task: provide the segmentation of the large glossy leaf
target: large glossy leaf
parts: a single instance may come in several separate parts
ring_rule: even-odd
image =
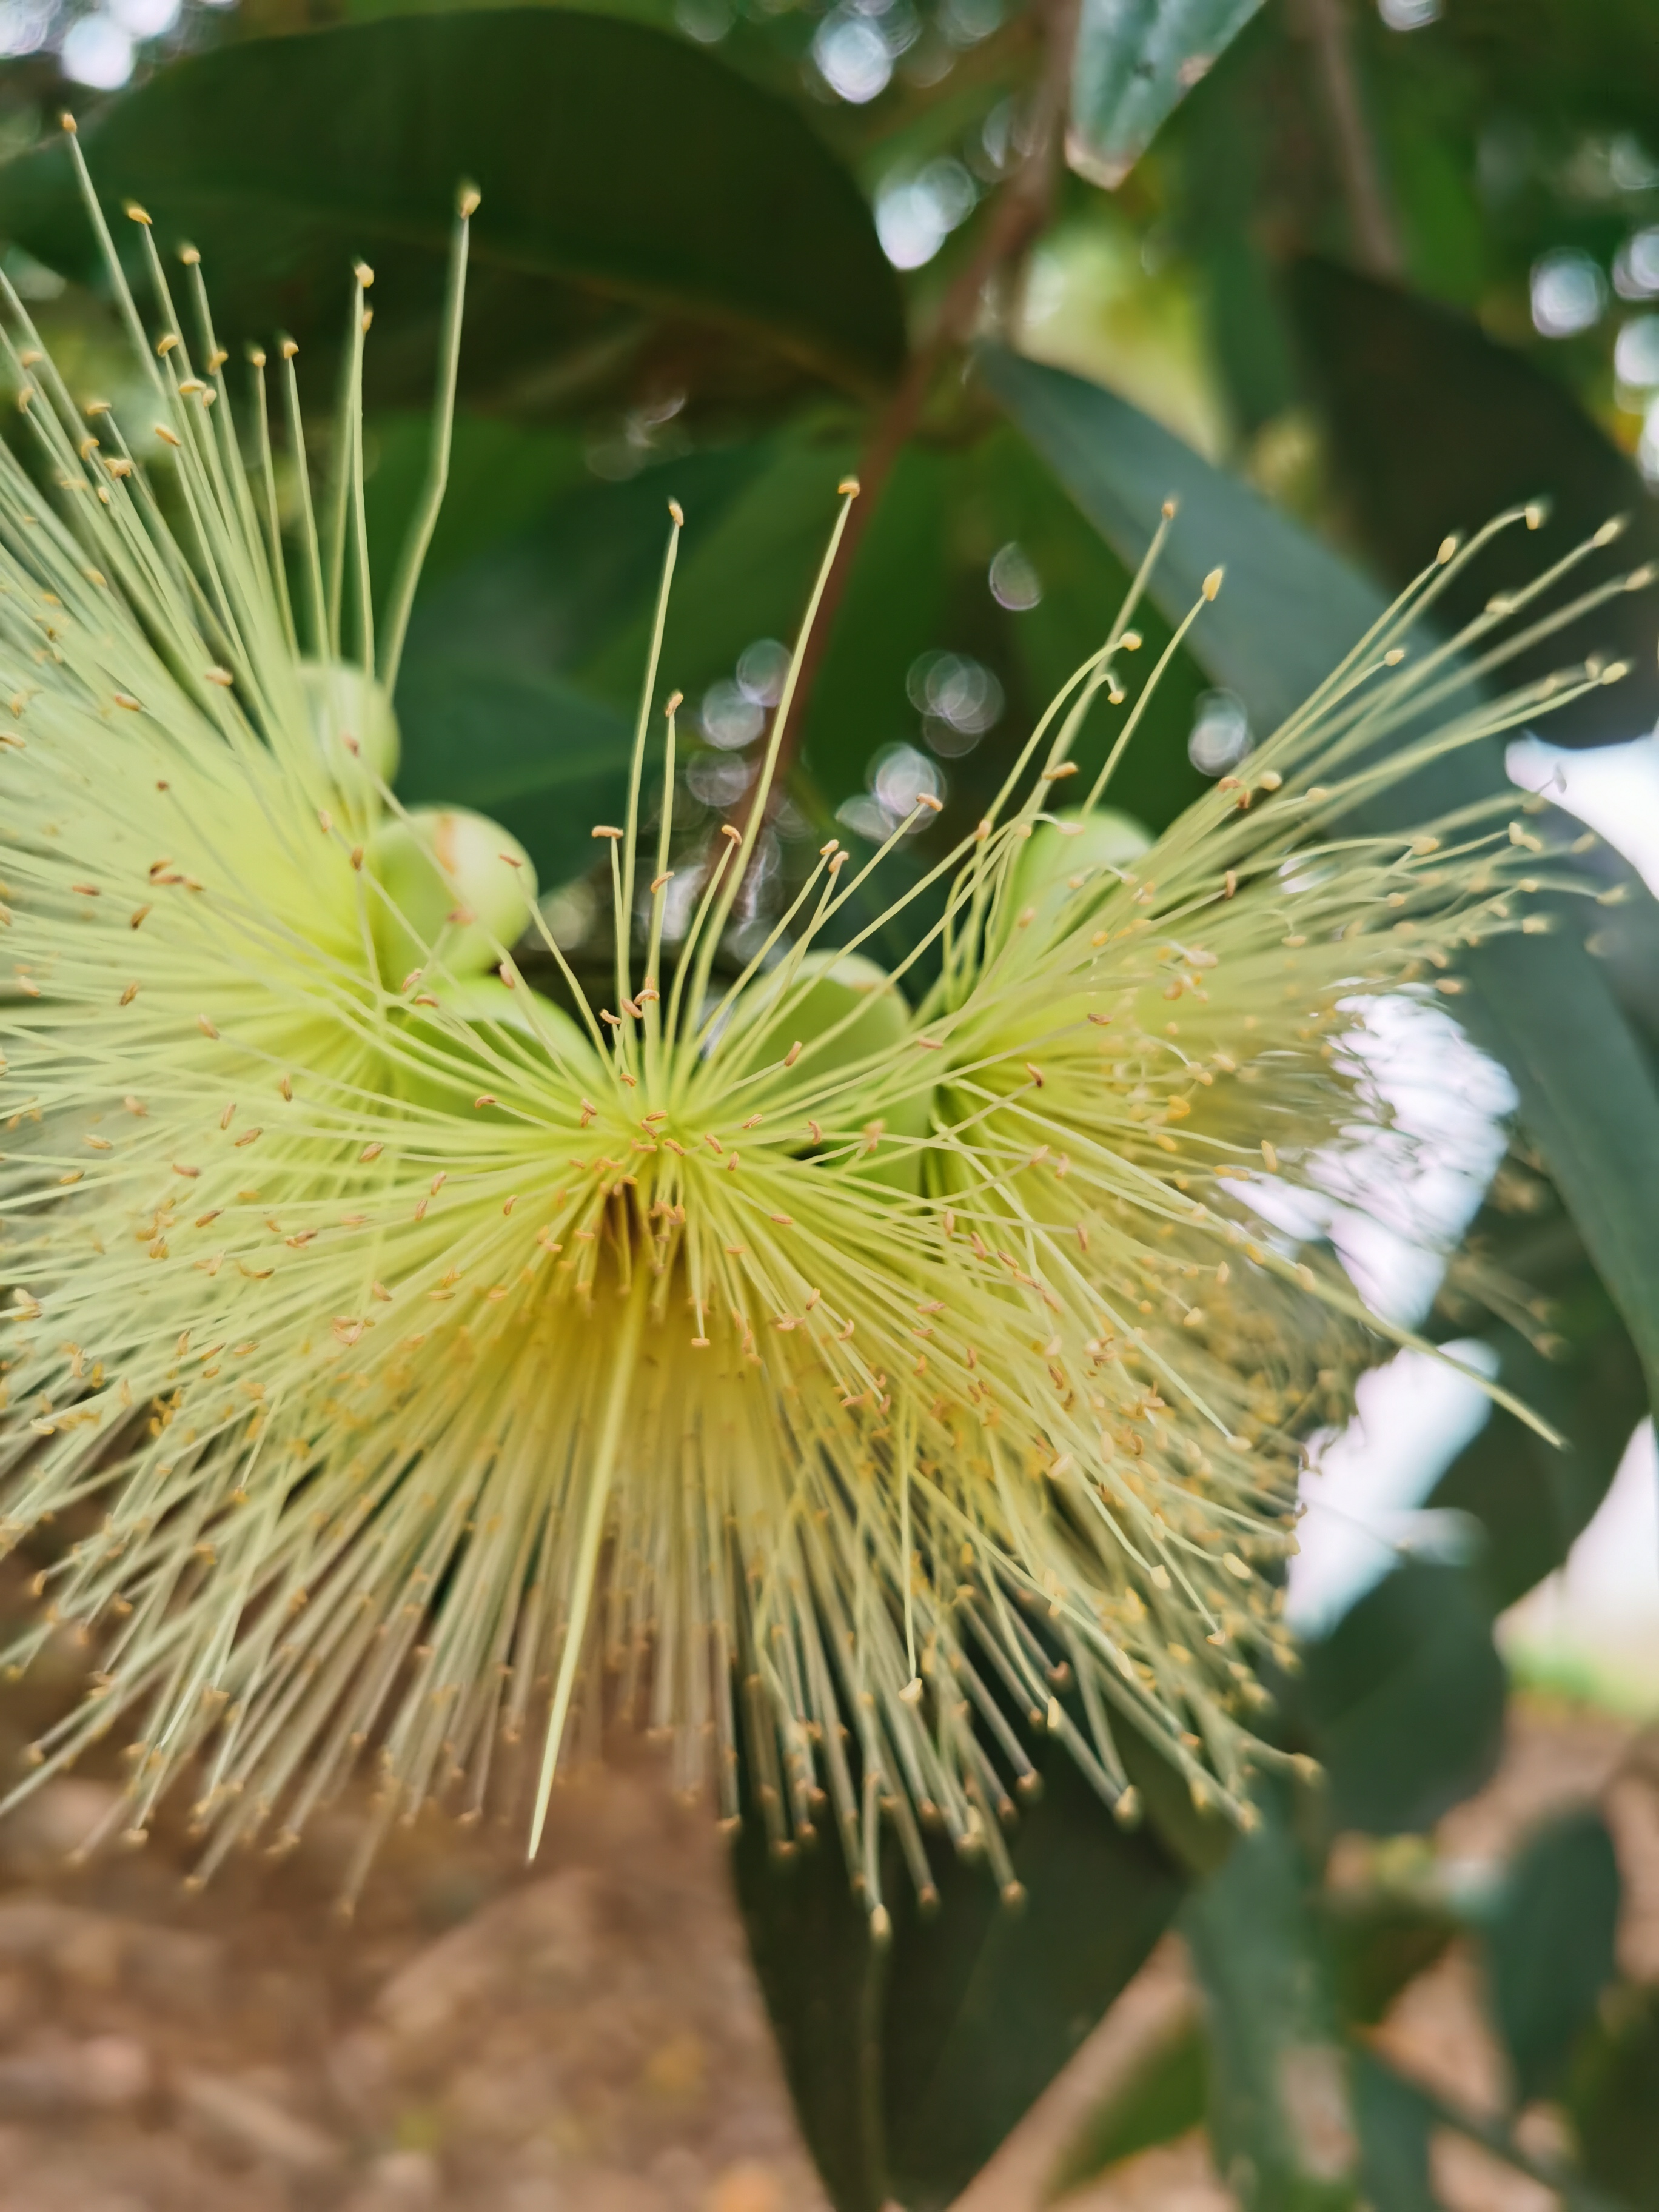
[[[1587,1808],[1558,1817],[1531,1836],[1510,1868],[1504,1892],[1486,1933],[1485,1949],[1492,2010],[1510,2062],[1515,2103],[1522,2106],[1554,2089],[1615,1972],[1614,1945],[1621,1899],[1620,1875],[1611,1836],[1599,1812]]]
[[[1566,115],[1579,122],[1623,125],[1638,133],[1650,134],[1659,96],[1659,57],[1649,0],[1460,0],[1433,32],[1433,40],[1483,64],[1496,98],[1522,104],[1526,110]]]
[[[1584,2166],[1593,2181],[1613,2191],[1629,2212],[1659,2212],[1659,1990],[1625,1987],[1612,1993],[1576,2056],[1563,2098],[1581,2146]]]
[[[1261,5],[1261,0],[1082,0],[1074,61],[1067,156],[1073,168],[1109,188],[1120,184],[1175,106]]]
[[[1045,2183],[1044,2202],[1054,2202],[1098,2179],[1114,2166],[1148,2148],[1176,2140],[1203,2123],[1211,2100],[1208,2036],[1200,2019],[1188,2016],[1145,2053],[1127,2078],[1087,2118],[1066,2145]]]
[[[409,804],[451,804],[472,807],[500,821],[524,842],[544,884],[557,884],[587,866],[592,858],[592,826],[614,818],[626,792],[632,727],[620,714],[556,679],[531,676],[490,661],[458,657],[423,660],[398,687],[398,708],[404,748],[398,789]]]
[[[1516,586],[1570,551],[1613,515],[1631,518],[1624,540],[1586,562],[1580,575],[1589,585],[1659,553],[1659,514],[1636,468],[1583,410],[1567,387],[1526,356],[1492,339],[1474,322],[1398,288],[1325,261],[1305,260],[1293,270],[1290,292],[1312,384],[1321,400],[1338,475],[1364,550],[1385,579],[1402,588],[1448,529],[1468,529],[1518,503],[1547,501],[1550,514],[1540,532],[1512,537],[1449,591],[1443,605],[1455,625],[1474,617],[1493,592]],[[1600,744],[1641,735],[1659,718],[1659,669],[1653,654],[1655,617],[1650,596],[1623,597],[1537,647],[1512,665],[1513,681],[1531,681],[1593,651],[1628,660],[1632,674],[1624,684],[1593,692],[1548,722],[1553,743]]]
[[[1352,2100],[1361,2151],[1360,2179],[1364,2198],[1375,2212],[1440,2212],[1431,2185],[1430,2140],[1436,2116],[1431,2102],[1410,2083],[1376,2062],[1368,2051],[1358,2050],[1352,2059]]]
[[[981,357],[981,374],[1121,558],[1138,559],[1169,496],[1182,501],[1182,519],[1152,587],[1165,611],[1186,611],[1212,565],[1228,568],[1227,585],[1192,635],[1196,657],[1246,701],[1259,727],[1268,730],[1302,701],[1381,611],[1382,595],[1304,530],[1116,396],[1071,375],[990,349]],[[1659,1088],[1596,963],[1569,929],[1542,937],[1498,939],[1470,961],[1477,993],[1464,1001],[1472,1030],[1508,1066],[1521,1097],[1522,1112],[1652,1377],[1659,1375]],[[1426,816],[1506,788],[1500,749],[1467,746],[1403,787],[1393,801]]]
[[[767,441],[680,456],[619,483],[599,481],[585,469],[550,488],[550,495],[522,526],[487,540],[422,589],[415,606],[400,690],[414,682],[416,663],[461,653],[534,674],[570,680],[631,715],[647,662],[649,613],[655,599],[669,526],[668,501],[678,500],[686,518],[679,573],[693,568],[732,501],[739,501],[769,459]],[[675,638],[664,653],[663,684],[696,693],[699,675]]]
[[[1480,1567],[1494,1605],[1507,1607],[1556,1569],[1603,1501],[1637,1424],[1648,1410],[1648,1391],[1635,1347],[1548,1182],[1506,1170],[1498,1184],[1498,1198],[1516,1190],[1526,1197],[1525,1214],[1506,1214],[1492,1202],[1477,1218],[1443,1297],[1449,1334],[1478,1328],[1498,1353],[1498,1380],[1567,1440],[1559,1449],[1499,1406],[1437,1483],[1428,1504],[1474,1515],[1487,1536]],[[1541,1322],[1528,1337],[1506,1322],[1497,1328],[1460,1287],[1465,1267],[1495,1267],[1541,1301]]]
[[[734,1848],[733,1870],[749,1938],[802,2125],[839,2212],[873,2212],[890,2198],[922,2212],[949,2203],[979,2170],[1130,1979],[1170,1921],[1184,1887],[1178,1865],[1150,1833],[1121,1830],[1072,1762],[1063,1755],[1044,1759],[1042,1795],[1024,1805],[1007,1839],[1023,1899],[1006,1904],[990,1873],[936,1849],[932,1855],[940,1901],[930,1911],[918,1905],[896,1850],[884,1890],[894,1923],[890,1945],[871,1943],[864,1907],[850,1896],[846,1867],[832,1838],[783,1859],[769,1853],[759,1822],[749,1822]]]
[[[1295,1704],[1327,1774],[1333,1826],[1388,1833],[1422,1831],[1491,1778],[1501,1753],[1505,1686],[1504,1673],[1492,1641],[1491,1607],[1471,1572],[1461,1568],[1409,1560],[1358,1601],[1328,1637],[1309,1646]]]
[[[106,204],[143,203],[165,252],[188,240],[204,253],[222,337],[334,337],[344,323],[352,256],[374,264],[376,327],[368,352],[372,387],[420,391],[428,386],[442,258],[459,182],[471,179],[483,193],[475,227],[463,384],[530,405],[550,404],[571,380],[641,349],[665,321],[681,333],[675,358],[699,389],[726,374],[762,388],[786,365],[860,391],[880,386],[902,359],[904,333],[897,287],[857,187],[798,113],[686,42],[635,23],[561,9],[529,8],[410,15],[228,46],[179,62],[100,111],[82,137]],[[65,146],[55,141],[0,170],[0,231],[66,274],[97,272]]]
[[[1261,1825],[1189,1900],[1182,1921],[1205,1999],[1210,2043],[1209,2132],[1217,2166],[1245,2212],[1347,2212],[1354,2205],[1353,2172],[1357,2155],[1348,2075],[1327,1958],[1312,1906],[1310,1870],[1279,1808],[1268,1803]]]

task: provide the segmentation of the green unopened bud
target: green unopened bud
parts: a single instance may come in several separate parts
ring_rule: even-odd
[[[383,688],[360,668],[345,664],[302,661],[298,671],[317,741],[331,779],[345,792],[354,795],[377,779],[388,785],[394,780],[400,760],[399,732],[392,702]]]
[[[428,994],[437,1000],[441,1016],[417,1011],[400,1018],[401,1048],[393,1056],[397,1091],[412,1103],[448,1112],[469,1111],[498,1121],[507,1109],[497,1102],[520,1071],[544,1067],[551,1056],[580,1082],[591,1085],[599,1078],[599,1061],[586,1031],[562,1007],[521,982],[510,987],[494,974],[436,979]],[[457,1018],[471,1035],[457,1033]]]
[[[787,961],[757,983],[734,1019],[744,1029],[760,1024],[760,1041],[745,1056],[756,1073],[787,1060],[820,1085],[843,1067],[903,1052],[912,1022],[910,1009],[899,987],[879,966],[859,954],[809,951],[789,981]],[[838,1151],[855,1139],[860,1173],[895,1188],[919,1188],[921,1155],[915,1142],[930,1133],[930,1089],[919,1063],[917,1088],[902,1092],[884,1108],[878,1127],[826,1130],[826,1146]],[[778,1082],[788,1083],[791,1073],[780,1067]]]
[[[536,874],[524,848],[507,832],[487,817],[459,809],[422,809],[382,825],[368,847],[368,867],[386,896],[374,903],[373,928],[383,978],[395,989],[411,969],[432,964],[456,977],[481,971],[495,963],[520,936],[537,894]]]
[[[1069,899],[1079,917],[1094,902],[1090,895],[1115,888],[1121,873],[1153,842],[1150,833],[1134,817],[1114,810],[1098,808],[1085,816],[1077,812],[1057,814],[1052,821],[1038,823],[1015,860],[1009,890],[1010,917],[1014,921],[1035,906],[1042,920],[1059,916]]]

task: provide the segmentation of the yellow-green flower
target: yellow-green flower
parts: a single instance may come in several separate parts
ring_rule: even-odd
[[[1443,652],[1404,655],[1415,601],[1366,640],[1300,715],[1146,850],[1101,805],[1133,714],[1091,790],[1073,771],[1081,720],[1138,647],[1127,613],[1023,750],[987,820],[931,871],[946,901],[896,975],[873,968],[846,921],[871,870],[830,842],[764,949],[727,988],[710,980],[767,805],[795,679],[777,711],[745,826],[721,839],[672,963],[663,930],[675,844],[672,708],[655,830],[642,781],[653,659],[626,821],[600,829],[616,893],[615,988],[592,1007],[565,969],[574,1016],[531,989],[514,951],[522,938],[558,961],[523,850],[480,817],[403,811],[388,690],[444,470],[468,209],[452,276],[431,492],[374,646],[355,397],[320,530],[301,514],[297,609],[285,586],[264,398],[239,431],[193,260],[179,313],[152,246],[159,344],[110,270],[153,384],[172,522],[112,414],[76,410],[13,295],[7,349],[50,496],[9,453],[0,461],[0,730],[4,896],[5,1540],[55,1522],[36,1644],[62,1622],[92,1632],[93,1692],[37,1748],[45,1771],[115,1726],[136,1739],[124,1825],[139,1833],[167,1784],[187,1769],[212,1862],[237,1838],[291,1834],[373,1747],[387,1821],[431,1798],[477,1810],[502,1741],[533,1739],[533,1844],[574,1710],[617,1703],[672,1735],[676,1776],[735,1814],[740,1743],[763,1816],[781,1840],[833,1819],[878,1911],[878,1831],[890,1820],[924,1887],[929,1825],[1010,1877],[1001,1820],[1030,1765],[1024,1730],[1054,1730],[1123,1817],[1134,1815],[1118,1735],[1137,1730],[1208,1801],[1247,1821],[1259,1658],[1285,1656],[1274,1569],[1292,1547],[1301,1439],[1343,1413],[1382,1326],[1255,1210],[1260,1178],[1298,1180],[1382,1115],[1351,1042],[1377,994],[1449,989],[1460,947],[1521,921],[1518,848],[1474,819],[1408,839],[1348,828],[1354,802],[1422,756],[1522,716],[1528,702],[1474,712],[1377,762],[1454,685]]]

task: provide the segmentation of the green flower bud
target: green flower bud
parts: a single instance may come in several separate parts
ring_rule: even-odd
[[[1133,817],[1112,809],[1097,809],[1086,815],[1073,811],[1056,815],[1052,821],[1037,823],[1014,862],[1007,901],[1011,921],[1034,906],[1042,919],[1053,920],[1070,899],[1078,915],[1117,885],[1119,875],[1153,843],[1150,833]]]
[[[911,1024],[911,1011],[898,985],[879,967],[862,955],[827,950],[807,951],[790,980],[787,961],[756,985],[734,1019],[743,1031],[759,1024],[759,1042],[744,1051],[750,1067],[757,1071],[785,1059],[798,1042],[802,1048],[794,1063],[817,1087],[832,1079],[836,1071],[902,1050]],[[929,1134],[931,1088],[925,1083],[884,1104],[878,1133],[866,1124],[825,1130],[824,1149],[840,1151],[850,1139],[873,1144],[859,1170],[872,1180],[904,1189],[919,1189],[921,1156],[914,1141]],[[777,1077],[780,1088],[793,1079],[793,1069]]]
[[[332,781],[350,796],[366,793],[374,777],[389,785],[394,780],[400,760],[400,735],[391,700],[382,687],[362,669],[351,665],[307,660],[299,663],[298,671],[317,741]]]
[[[435,980],[429,995],[438,1000],[442,1013],[465,1023],[477,1042],[458,1033],[454,1022],[416,1010],[398,1018],[406,1051],[395,1059],[394,1081],[398,1095],[416,1105],[450,1113],[470,1109],[495,1121],[504,1117],[504,1103],[477,1108],[476,1099],[488,1093],[494,1103],[505,1101],[517,1070],[528,1069],[538,1082],[544,1081],[548,1057],[555,1055],[573,1079],[589,1086],[600,1079],[599,1063],[586,1032],[562,1007],[523,983],[510,987],[492,973]]]
[[[498,824],[484,816],[458,809],[420,809],[381,826],[368,843],[367,865],[386,896],[374,903],[372,924],[382,976],[394,989],[417,966],[458,977],[483,971],[500,960],[499,946],[509,946],[519,939],[538,891],[535,871],[522,845]]]

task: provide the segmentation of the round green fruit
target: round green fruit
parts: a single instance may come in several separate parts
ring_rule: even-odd
[[[362,669],[347,664],[308,660],[300,663],[300,677],[314,736],[332,781],[343,791],[355,796],[374,777],[388,785],[394,780],[400,760],[400,738],[392,703],[383,688]]]
[[[1118,883],[1120,872],[1127,869],[1153,842],[1151,834],[1135,818],[1115,810],[1097,809],[1086,815],[1071,811],[1036,825],[1014,861],[1006,902],[1011,920],[1034,906],[1040,920],[1057,919],[1070,901],[1071,918],[1079,918]]]
[[[786,987],[787,960],[757,983],[735,1011],[728,1051],[742,1039],[750,1071],[757,1072],[782,1061],[798,1041],[803,1048],[793,1067],[758,1091],[832,1085],[841,1071],[897,1053],[907,1074],[918,1056],[905,1051],[912,1022],[909,1006],[897,984],[879,966],[859,954],[825,950],[806,952]],[[915,1143],[931,1131],[930,1092],[921,1088],[884,1103],[871,1118],[884,1124],[873,1152],[855,1157],[855,1170],[868,1178],[904,1189],[920,1188],[922,1155]],[[852,1094],[825,1098],[822,1118],[827,1146],[838,1149],[869,1125],[857,1119]]]
[[[398,1056],[392,1079],[399,1094],[412,1103],[438,1110],[479,1112],[473,1103],[477,1096],[496,1090],[502,1079],[501,1060],[516,1068],[555,1054],[575,1081],[591,1087],[600,1073],[592,1044],[575,1020],[554,1002],[523,984],[509,987],[496,975],[488,975],[441,980],[431,989],[448,1022],[418,1008],[397,1018],[410,1057]],[[471,1035],[457,1031],[458,1019]]]
[[[428,808],[382,824],[368,844],[367,867],[386,896],[373,902],[372,926],[383,978],[394,989],[416,968],[459,978],[496,964],[500,948],[517,941],[537,894],[536,873],[523,847],[496,823],[466,810]]]

